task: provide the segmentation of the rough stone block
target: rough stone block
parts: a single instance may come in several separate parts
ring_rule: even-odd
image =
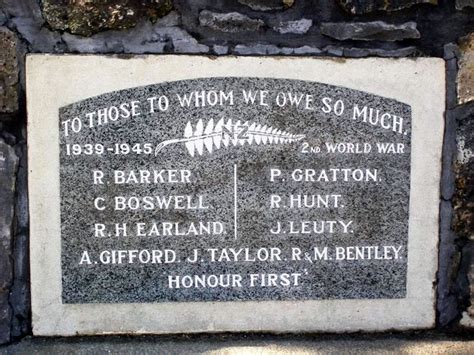
[[[461,104],[469,102],[474,100],[474,33],[471,34],[465,37],[460,40],[459,48],[460,58],[458,64],[459,68],[456,81],[457,81],[457,85],[458,103]]]
[[[417,29],[417,24],[414,22],[409,22],[401,24],[391,24],[381,21],[376,21],[372,22],[355,22],[323,23],[320,28],[322,34],[340,40],[359,40],[368,41],[372,40],[383,41],[400,41],[406,39],[415,39],[420,37],[420,34]]]
[[[231,33],[258,31],[265,23],[259,19],[254,19],[238,12],[224,13],[220,13],[204,10],[199,13],[199,22],[201,26],[208,27],[216,31]]]
[[[437,5],[439,1],[435,0],[338,0],[338,3],[348,12],[354,14],[362,14],[369,13],[377,11],[392,11],[399,10],[410,7],[417,4],[432,4]]]
[[[133,27],[142,19],[150,19],[154,21],[170,12],[172,8],[172,0],[164,0],[148,1],[144,0],[136,1],[126,0],[100,1],[75,1],[53,0],[42,0],[42,6],[43,16],[51,27],[56,30],[66,31],[79,35],[88,36],[101,31],[109,29],[121,30]]]
[[[294,0],[238,0],[239,3],[247,6],[256,11],[266,11],[279,10],[286,9],[294,5]]]
[[[15,182],[18,159],[13,148],[6,144],[0,137],[0,343],[8,341],[10,337],[10,323],[11,311],[8,300],[13,274],[13,267],[11,264],[13,250],[12,249],[13,242],[12,239],[12,224],[14,209]]]
[[[303,18],[303,19],[291,21],[283,21],[279,22],[272,26],[273,30],[281,34],[290,34],[288,33],[297,34],[304,34],[308,32],[314,22],[310,19]]]
[[[467,7],[474,8],[474,0],[456,0],[456,9],[458,10],[462,10],[465,8],[469,8]]]
[[[0,344],[8,343],[11,339],[11,310],[9,304],[9,294],[8,290],[0,288]]]
[[[0,270],[0,289],[5,289],[10,286],[12,273],[10,261],[12,250],[12,223],[14,211],[14,206],[15,182],[18,159],[13,148],[5,143],[0,137],[0,261],[1,265]]]
[[[9,118],[18,111],[19,70],[18,59],[18,41],[15,34],[5,27],[0,27],[0,118],[5,117]]]

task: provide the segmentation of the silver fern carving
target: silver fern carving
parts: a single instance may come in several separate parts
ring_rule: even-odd
[[[241,123],[240,120],[234,123],[230,118],[226,123],[222,117],[215,125],[212,117],[205,126],[202,120],[199,120],[194,130],[189,120],[186,125],[183,138],[172,139],[164,141],[157,145],[155,152],[155,156],[166,146],[177,143],[184,143],[186,148],[191,156],[204,154],[205,149],[210,153],[222,147],[227,147],[231,144],[234,146],[238,145],[253,144],[258,145],[292,143],[302,139],[306,136],[292,134],[269,126],[246,122]]]

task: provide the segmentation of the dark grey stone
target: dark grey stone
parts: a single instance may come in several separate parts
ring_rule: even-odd
[[[285,9],[290,7],[294,5],[294,0],[238,0],[239,3],[247,6],[256,11],[265,11],[280,10]]]
[[[13,148],[5,143],[0,137],[0,265],[0,289],[7,289],[11,286],[12,274],[11,256],[12,250],[12,233],[14,209],[15,182],[18,159]]]
[[[68,31],[74,34],[85,36],[89,36],[104,30],[121,30],[133,27],[143,19],[150,19],[154,21],[170,12],[172,8],[172,4],[171,0],[138,1],[120,0],[111,0],[104,2],[79,1],[65,2],[62,0],[42,0],[42,11],[45,19],[51,28],[62,31]]]
[[[456,259],[460,256],[455,244],[456,235],[451,228],[451,224],[453,215],[453,209],[450,201],[441,201],[440,208],[440,235],[439,256],[437,298],[437,309],[439,313],[439,322],[441,326],[446,326],[452,322],[455,318],[459,316],[459,312],[456,294],[453,289],[453,276],[452,271],[456,264]]]
[[[278,22],[272,26],[273,30],[281,34],[306,34],[311,27],[313,23],[312,19],[301,18],[303,19],[288,21],[282,21]]]
[[[18,40],[15,34],[6,27],[0,27],[0,110],[0,119],[6,119],[10,118],[16,114],[18,110],[19,73],[18,56],[19,52],[18,47]]]
[[[406,294],[409,184],[410,174],[411,110],[408,105],[372,94],[314,82],[280,79],[232,78],[215,78],[178,81],[113,92],[78,102],[60,109],[60,121],[65,122],[74,117],[84,120],[88,112],[134,100],[139,100],[140,118],[119,119],[91,129],[85,126],[79,133],[65,133],[61,122],[60,147],[61,240],[62,256],[62,298],[65,303],[94,303],[253,300],[353,299],[404,298]],[[157,206],[135,210],[115,210],[115,197],[190,195],[194,204],[201,197],[205,208],[161,208]],[[138,171],[138,169],[172,169],[189,171],[189,179],[180,183],[120,184],[114,177],[114,171]],[[319,107],[322,97],[341,98],[346,108],[339,116],[289,105],[278,107],[275,100],[279,92],[311,93],[314,107]],[[236,274],[242,277],[242,287],[175,288],[169,285],[169,276]],[[334,154],[328,152],[326,144],[338,142],[369,143],[375,152],[377,142],[396,142],[404,144],[404,154]],[[353,121],[352,112],[354,105],[371,107],[403,117],[403,129],[398,133],[365,123],[359,118]],[[111,250],[166,250],[176,255],[176,261],[168,263],[133,262],[113,263],[106,259]],[[374,259],[358,260],[337,259],[337,246],[397,247],[400,253],[398,258],[389,260]],[[208,89],[233,92],[233,105],[180,106],[177,95]],[[287,273],[300,274],[300,283],[277,287],[250,287],[249,274]],[[235,249],[248,248],[251,260],[258,250],[274,249],[278,255],[273,262],[244,260],[243,255],[235,261],[227,260],[214,261],[208,248],[216,248],[217,255]],[[291,206],[290,195],[302,195],[341,196],[340,204],[332,202],[319,208]],[[355,181],[350,172],[347,179],[330,169],[377,169],[377,178],[363,183]],[[313,221],[319,229],[325,221],[342,221],[349,224],[345,230],[339,222],[332,232],[326,223],[323,231],[304,233],[297,222],[291,231],[291,221]],[[245,104],[241,90],[268,90],[268,106]],[[323,173],[340,175],[334,180],[321,177],[319,182],[298,182],[290,173],[298,174],[296,169],[314,169],[316,177]],[[147,97],[166,94],[170,108],[150,115],[145,106]],[[215,223],[220,229],[193,231],[192,223]],[[89,143],[102,144],[103,154],[76,154],[90,149]],[[104,173],[104,184],[93,184],[92,171],[98,169]],[[270,208],[270,194],[280,194],[283,206]],[[314,247],[326,248],[327,256],[320,259],[312,256]],[[127,237],[116,235],[116,223],[126,223]],[[270,168],[281,168],[282,177],[270,182]],[[94,206],[94,199],[102,196],[107,210],[99,211]],[[145,223],[147,236],[139,236],[136,223]],[[96,234],[95,223],[104,223],[104,234]],[[224,117],[230,131],[219,128],[218,122]],[[292,256],[292,248],[301,248],[301,259]],[[210,132],[217,132],[216,139],[206,140]],[[139,142],[150,146],[135,146],[133,151],[125,152]],[[151,235],[149,227],[155,227],[159,235]],[[235,140],[226,147],[221,139]],[[199,262],[191,261],[196,250]],[[114,146],[127,141],[130,146]],[[172,225],[172,230],[166,231],[165,224]],[[189,133],[201,138],[188,139]]]
[[[369,13],[377,11],[392,11],[399,10],[410,7],[417,4],[432,4],[437,5],[438,1],[436,0],[337,0],[340,5],[348,12],[354,14],[362,14]]]
[[[452,111],[447,111],[445,121],[445,131],[443,147],[442,162],[441,194],[441,197],[448,202],[453,197],[455,190],[454,162],[457,154],[456,139],[456,121]]]
[[[344,52],[344,48],[331,45],[324,47],[323,50],[324,51],[329,55],[338,56],[338,57],[343,56]]]
[[[15,148],[16,155],[19,157],[19,161],[17,173],[17,177],[16,186],[17,186],[16,197],[15,212],[16,224],[15,229],[17,233],[22,233],[28,230],[29,223],[28,200],[27,172],[27,164],[26,145],[24,142],[20,142]]]
[[[11,309],[8,299],[13,277],[13,267],[12,263],[13,259],[13,237],[12,233],[14,210],[15,182],[18,159],[13,148],[6,144],[0,137],[0,344],[10,340],[10,327]]]
[[[309,55],[320,54],[324,52],[320,49],[315,47],[305,45],[305,46],[294,48],[294,54],[299,55]]]
[[[14,269],[14,278],[10,293],[9,302],[11,306],[12,317],[11,318],[11,334],[12,338],[18,338],[31,332],[30,319],[30,291],[29,287],[28,238],[27,233],[20,233],[15,236],[14,249],[14,256],[15,260]]]
[[[69,51],[84,53],[133,53],[137,54],[150,53],[163,53],[167,52],[184,53],[207,53],[210,47],[198,43],[198,41],[181,28],[173,24],[180,22],[176,14],[171,14],[154,24],[148,21],[141,22],[137,26],[125,33],[118,31],[107,31],[96,34],[90,37],[84,37],[72,35],[67,33],[63,34],[63,39]]]
[[[414,22],[408,22],[401,24],[389,24],[383,21],[375,21],[371,22],[340,22],[322,23],[320,27],[322,34],[340,40],[360,40],[367,41],[371,40],[386,41],[398,41],[406,39],[413,39],[420,38],[420,34],[417,29],[417,24]]]
[[[466,8],[474,8],[474,0],[456,0],[456,9],[458,10],[462,10]]]
[[[242,14],[237,12],[225,13],[220,13],[204,10],[199,13],[199,22],[201,26],[212,28],[213,30],[218,31],[232,33],[242,32],[257,31],[264,25],[263,21],[259,19],[254,19]]]
[[[278,47],[274,45],[262,44],[257,44],[253,45],[238,45],[233,48],[233,53],[241,55],[273,55],[280,54],[282,50]]]
[[[4,25],[7,20],[7,15],[2,11],[4,10],[0,9],[0,26]]]
[[[344,56],[352,57],[356,58],[361,57],[373,56],[386,57],[405,57],[410,56],[416,53],[416,47],[412,46],[402,48],[389,50],[385,49],[361,48],[353,48],[355,47],[348,48],[344,48]]]
[[[214,45],[213,48],[213,52],[218,55],[224,55],[228,53],[229,49],[230,48],[226,45]]]
[[[11,339],[11,309],[9,305],[9,294],[8,290],[0,288],[0,344],[8,343]]]
[[[14,27],[28,43],[31,51],[38,52],[44,52],[48,53],[55,52],[63,52],[65,48],[60,34],[50,30],[48,28],[44,27],[42,22],[38,22],[36,19],[25,17],[15,17],[10,20]]]

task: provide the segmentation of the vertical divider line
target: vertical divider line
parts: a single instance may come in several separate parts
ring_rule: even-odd
[[[234,239],[237,240],[237,228],[238,224],[237,219],[237,164],[234,164]]]

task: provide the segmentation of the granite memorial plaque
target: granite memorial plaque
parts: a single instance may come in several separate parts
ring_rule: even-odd
[[[252,330],[285,331],[330,331],[399,329],[430,327],[434,322],[434,281],[436,271],[440,161],[443,126],[444,78],[442,61],[434,59],[400,60],[367,59],[338,62],[327,59],[277,58],[218,58],[175,56],[149,56],[126,59],[98,56],[64,56],[32,55],[27,60],[29,139],[33,325],[35,334],[155,333]]]

